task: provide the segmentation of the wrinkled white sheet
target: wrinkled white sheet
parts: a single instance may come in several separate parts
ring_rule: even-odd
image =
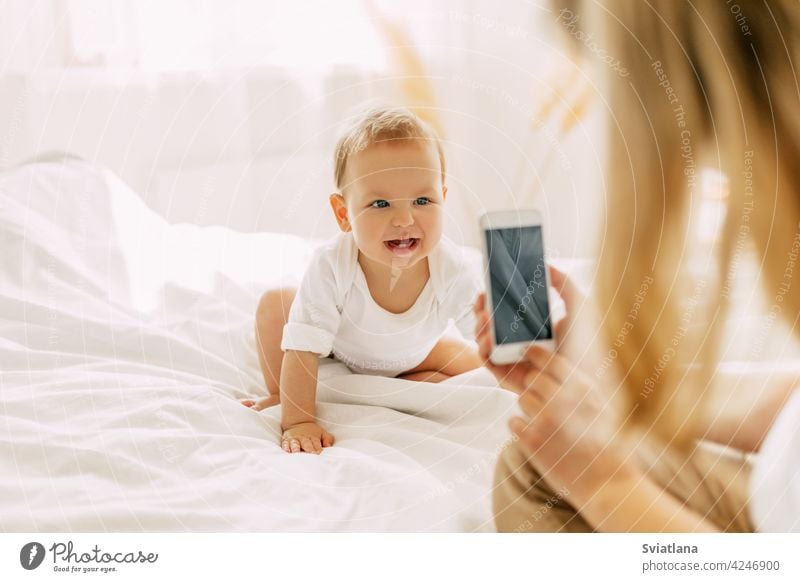
[[[166,224],[113,174],[83,161],[63,164],[36,164],[0,175],[0,411],[0,531],[492,531],[490,492],[495,459],[508,435],[506,421],[516,409],[515,396],[496,387],[490,374],[482,369],[436,385],[352,374],[342,365],[328,360],[320,369],[319,417],[337,437],[337,444],[319,456],[285,454],[278,447],[279,410],[252,412],[237,400],[265,394],[254,347],[253,315],[259,294],[268,286],[297,283],[313,243],[275,234],[244,235],[227,229]]]

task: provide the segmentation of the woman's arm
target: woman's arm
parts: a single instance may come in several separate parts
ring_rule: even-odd
[[[714,525],[686,506],[645,475],[634,462],[618,438],[619,421],[613,404],[592,380],[564,356],[535,347],[528,350],[523,361],[511,366],[495,366],[488,361],[491,340],[486,330],[489,324],[488,314],[485,310],[485,300],[482,296],[476,304],[478,340],[481,355],[500,383],[520,394],[519,403],[525,417],[512,418],[510,427],[537,473],[545,478],[552,489],[567,491],[566,498],[595,529],[603,531],[635,531],[658,532],[716,531]],[[551,268],[551,279],[559,286],[562,298],[572,286],[562,273]],[[572,310],[567,300],[568,314]]]
[[[788,365],[776,369],[771,365],[748,364],[747,370],[737,369],[737,365],[728,365],[723,367],[718,374],[720,390],[715,393],[707,407],[710,411],[706,422],[705,439],[749,452],[757,451],[783,407],[800,383],[800,367]]]
[[[582,516],[595,530],[609,532],[639,532],[643,533],[662,532],[714,532],[719,530],[710,522],[678,500],[642,473],[634,469],[612,479],[583,502],[579,499],[570,498],[571,502],[577,505]]]
[[[606,406],[593,397],[591,383],[564,359],[535,347],[526,353],[535,371],[527,373],[523,381],[527,387],[519,398],[520,407],[528,418],[513,418],[509,426],[529,456],[529,461],[553,490],[566,491],[565,498],[595,530],[613,532],[702,532],[717,531],[715,526],[677,499],[646,475],[632,458],[629,448],[620,441],[614,429],[618,425]]]
[[[756,366],[748,363],[748,369],[743,371],[733,364],[723,367],[718,376],[721,391],[712,398],[710,409],[716,411],[709,415],[705,438],[744,451],[757,451],[781,410],[800,382],[800,370],[789,365],[777,370],[770,366]],[[580,513],[596,530],[634,532],[693,532],[718,531],[714,525],[676,499],[639,471],[631,470],[610,481],[590,499],[586,499]]]

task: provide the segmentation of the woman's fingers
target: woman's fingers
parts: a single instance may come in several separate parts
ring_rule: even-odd
[[[474,310],[476,313],[485,310],[486,293],[480,293],[477,298],[475,303]]]
[[[479,355],[484,362],[487,362],[490,356],[491,352],[491,338],[485,333],[477,336],[476,335],[476,339],[478,346]]]
[[[490,344],[489,329],[488,327],[490,322],[489,314],[485,311],[485,294],[481,293],[478,297],[474,306],[474,311],[476,319],[476,323],[475,336],[479,344],[479,347],[483,347],[488,341]]]
[[[531,370],[530,366],[525,362],[521,362],[511,365],[505,365],[499,366],[487,361],[486,366],[489,370],[497,379],[500,385],[519,394],[526,388],[525,377]]]
[[[566,339],[570,326],[570,321],[569,317],[564,317],[556,323],[554,327],[555,335],[560,344],[562,342]]]
[[[547,404],[561,386],[562,385],[548,375],[538,371],[534,371],[526,376],[526,388],[521,394],[519,400],[520,407],[528,416],[533,417],[539,413],[543,406]]]
[[[562,384],[569,380],[571,375],[576,373],[571,363],[564,357],[557,353],[546,350],[538,346],[533,346],[526,351],[526,356],[531,365],[537,369],[551,376],[557,381]]]
[[[511,431],[518,439],[518,441],[522,448],[529,455],[535,455],[543,439],[538,438],[535,430],[531,430],[533,427],[533,421],[530,419],[525,419],[518,417],[514,417],[509,420],[508,425]]]
[[[475,336],[478,347],[479,355],[484,362],[487,363],[491,352],[491,345],[492,343],[489,331],[490,320],[488,315],[485,310],[477,309],[476,307],[476,336]],[[479,302],[483,298],[479,298]]]
[[[578,292],[574,284],[571,280],[568,275],[553,265],[548,263],[548,270],[550,277],[550,283],[564,300],[573,299]]]
[[[485,311],[479,311],[476,317],[476,323],[477,327],[476,332],[476,337],[484,337],[488,340],[490,339],[489,328],[490,323],[490,319],[488,315]]]
[[[568,314],[578,307],[584,300],[584,295],[568,275],[551,264],[549,264],[548,269],[550,277],[550,282],[566,305]]]
[[[484,308],[486,298],[485,294],[480,294],[475,302],[476,325],[476,340],[478,344],[479,354],[486,366],[498,380],[501,386],[521,394],[528,386],[529,380],[528,375],[535,370],[540,370],[550,375],[556,380],[561,383],[565,382],[573,372],[573,368],[568,360],[557,354],[547,351],[540,347],[536,346],[529,348],[525,355],[527,359],[512,365],[505,365],[499,366],[492,363],[490,359],[492,345],[489,330],[490,319]],[[572,300],[579,296],[579,292],[566,275],[551,265],[552,281],[557,284],[565,294],[565,302],[568,297]],[[564,331],[567,324],[563,319],[557,326],[557,334]],[[545,387],[552,388],[553,383],[546,383]]]

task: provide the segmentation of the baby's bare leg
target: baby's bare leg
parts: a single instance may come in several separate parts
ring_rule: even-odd
[[[447,375],[436,371],[421,371],[417,372],[408,372],[398,375],[397,378],[415,381],[424,382],[437,383],[451,377]]]
[[[443,337],[437,343],[423,362],[414,368],[398,376],[398,378],[436,383],[453,376],[481,367],[482,361],[477,351],[473,346],[455,338]]]
[[[283,353],[280,348],[283,328],[288,320],[289,311],[296,293],[296,288],[282,288],[265,292],[262,296],[257,307],[255,322],[255,336],[259,362],[263,377],[270,396],[256,403],[251,400],[242,401],[247,407],[256,405],[259,409],[278,404],[280,395],[279,382]]]

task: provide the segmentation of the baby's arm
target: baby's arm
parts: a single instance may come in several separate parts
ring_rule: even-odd
[[[280,381],[280,398],[282,409],[281,427],[282,431],[281,445],[284,451],[292,453],[301,452],[320,453],[322,448],[333,445],[334,437],[316,423],[316,392],[319,355],[310,352],[287,350],[283,358]]]

